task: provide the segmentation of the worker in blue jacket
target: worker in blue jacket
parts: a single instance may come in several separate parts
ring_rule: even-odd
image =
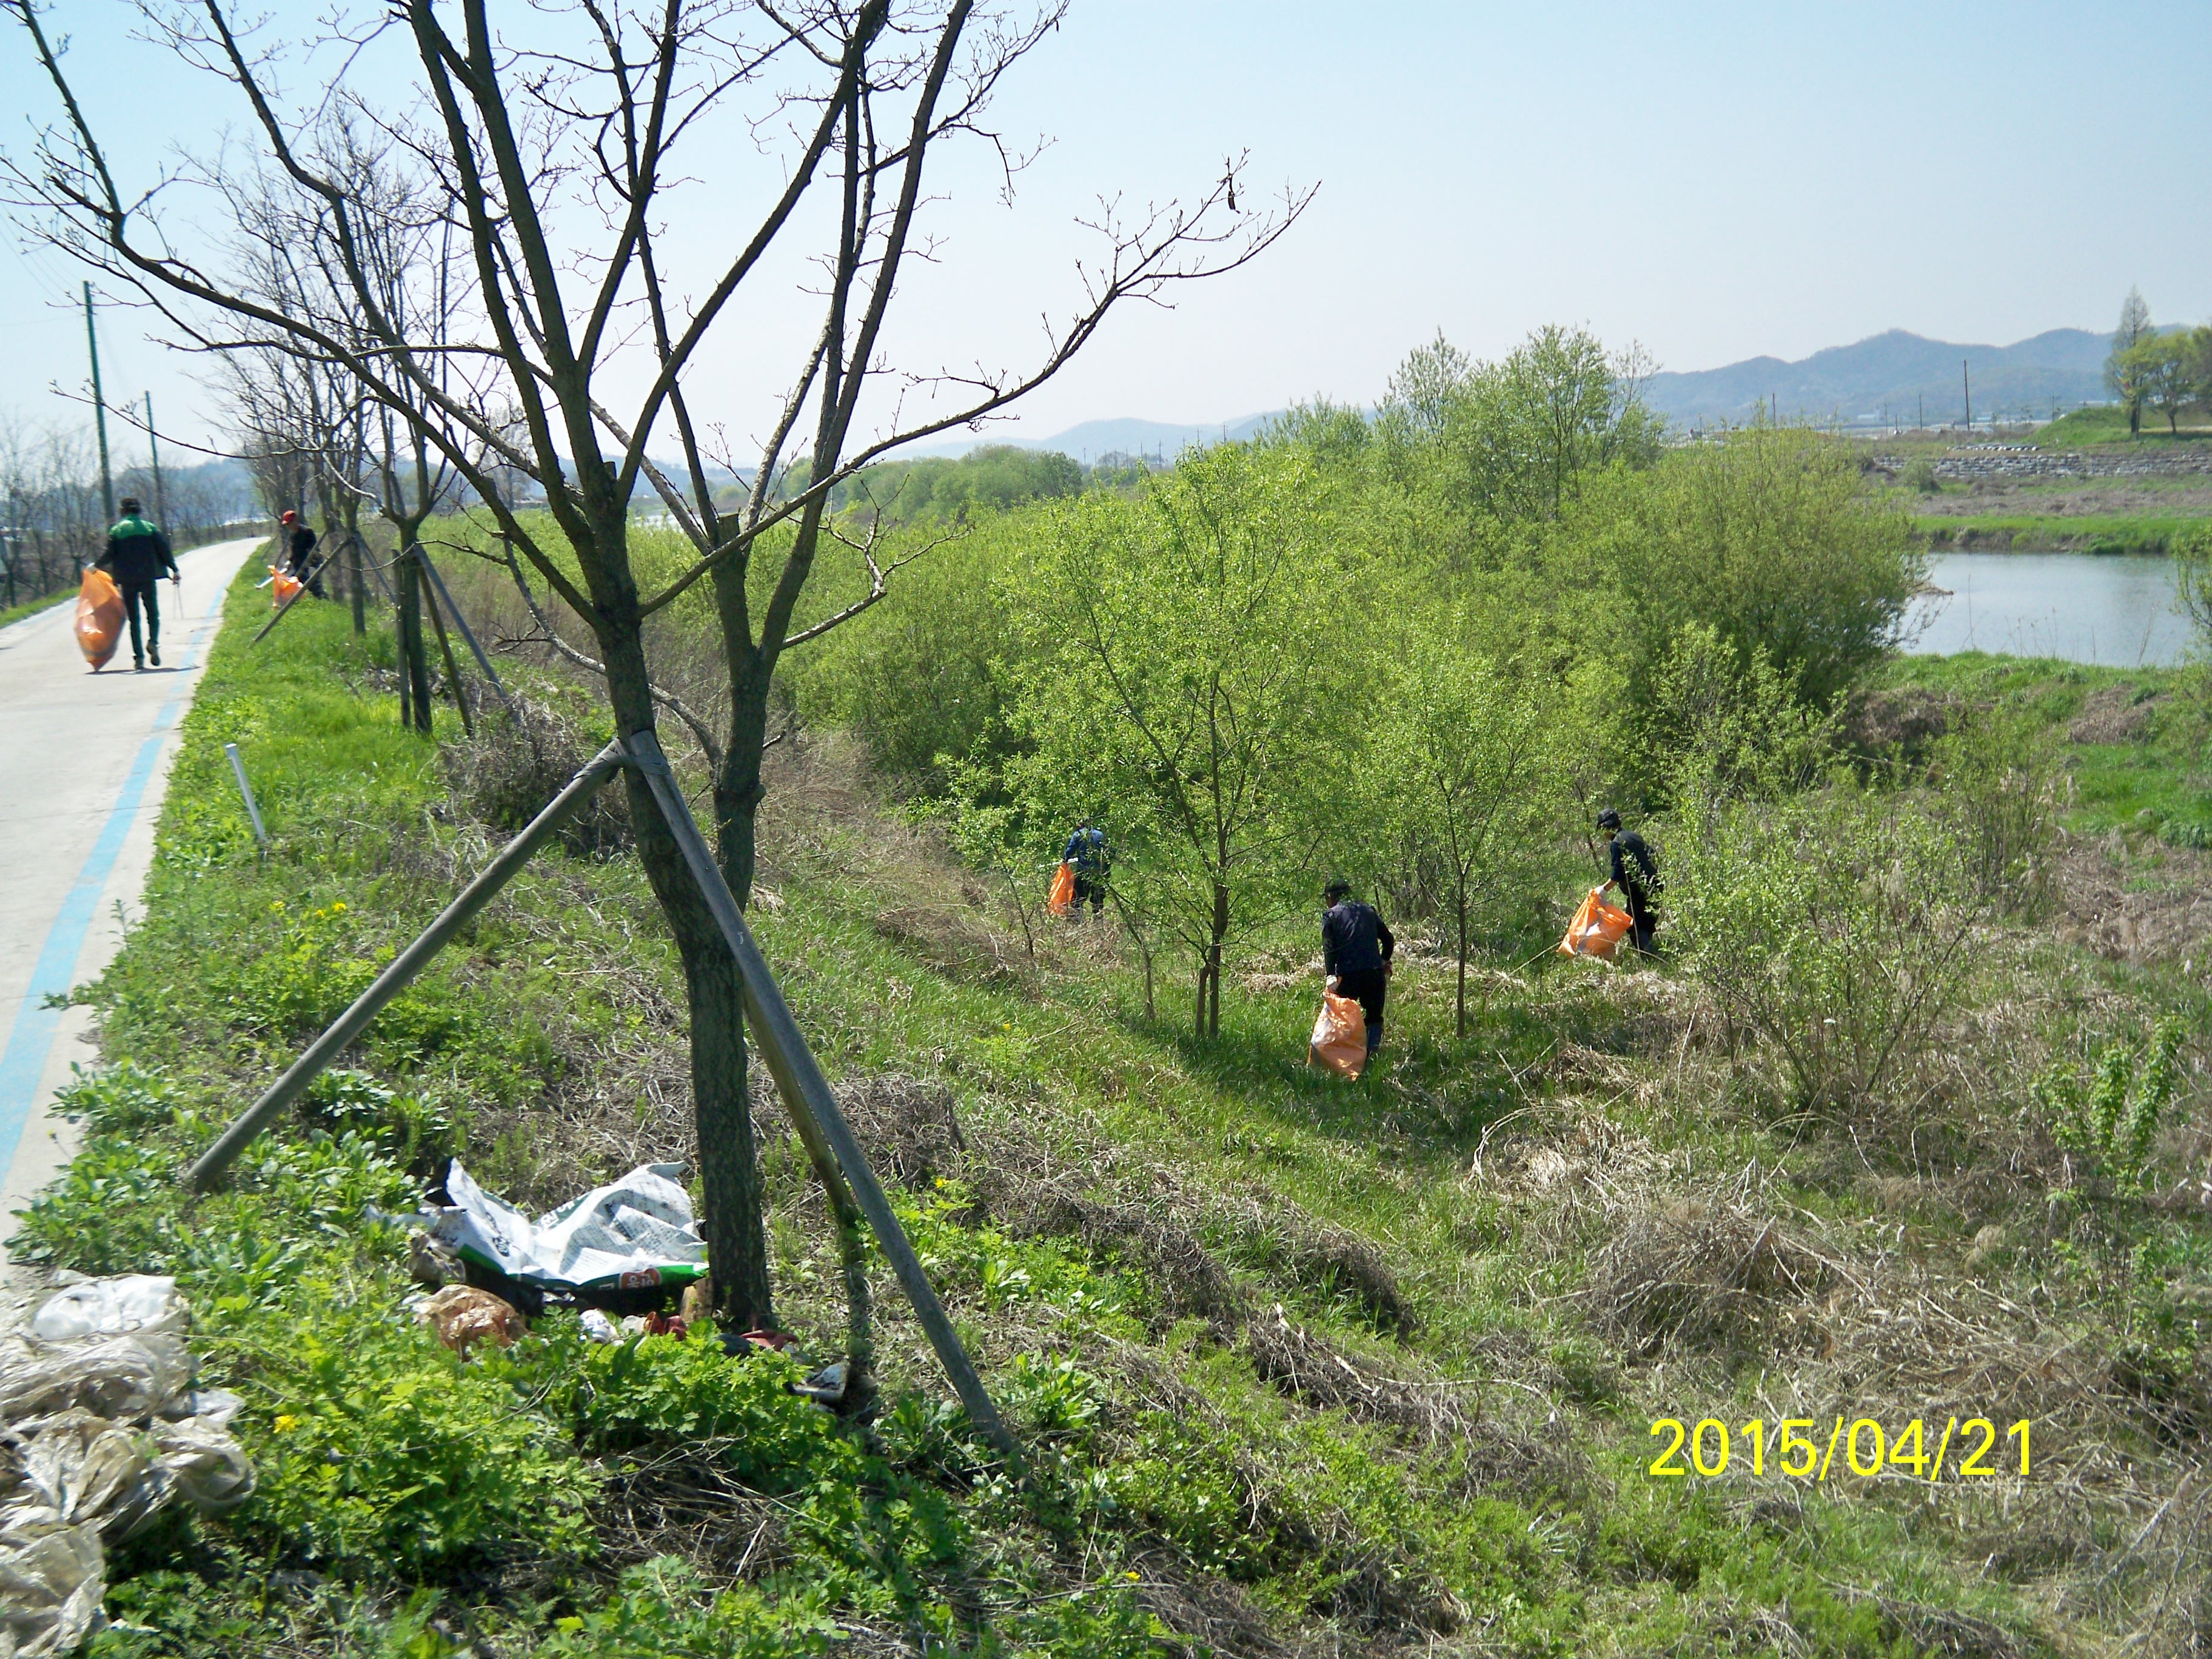
[[[1073,868],[1075,879],[1075,903],[1079,907],[1087,900],[1094,915],[1102,911],[1105,901],[1111,851],[1103,830],[1094,823],[1085,823],[1070,835],[1062,860]]]

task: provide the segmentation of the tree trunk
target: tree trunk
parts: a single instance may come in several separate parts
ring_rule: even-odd
[[[1217,882],[1212,891],[1214,900],[1209,945],[1206,952],[1206,971],[1200,1009],[1202,1034],[1218,1038],[1219,1032],[1219,1005],[1224,944],[1230,924],[1230,903],[1227,886]]]
[[[1463,885],[1456,895],[1457,933],[1456,1036],[1463,1040],[1467,1034],[1466,988],[1468,949],[1468,902]]]
[[[641,775],[627,770],[625,781],[641,863],[673,932],[684,968],[690,1024],[691,1074],[706,1236],[717,1321],[729,1329],[773,1328],[774,1318],[761,1185],[748,1093],[741,984],[734,960]],[[623,592],[595,595],[599,615],[592,619],[604,653],[609,691],[620,731],[629,733],[653,728],[653,712],[635,592],[625,560],[602,557],[599,568],[622,571]],[[759,741],[732,745],[726,773],[744,771],[750,780],[740,814],[726,812],[725,779],[715,780],[720,866],[741,906],[749,899],[753,861],[753,809],[758,799]],[[626,516],[617,505],[599,535],[617,547],[626,533]],[[733,709],[733,726],[744,727],[744,713]]]
[[[347,527],[347,544],[345,561],[353,629],[357,636],[366,634],[366,578],[357,522],[349,522]]]
[[[398,640],[401,660],[403,724],[410,724],[425,736],[433,731],[427,656],[423,640],[420,566],[415,557],[415,527],[405,526],[401,544],[407,554],[398,562]]]

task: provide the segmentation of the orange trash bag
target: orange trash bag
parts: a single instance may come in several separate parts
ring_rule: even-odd
[[[1602,896],[1603,888],[1593,889],[1574,915],[1558,948],[1561,954],[1589,956],[1611,960],[1620,940],[1628,934],[1633,924],[1630,915],[1611,905]]]
[[[117,652],[125,620],[125,605],[118,588],[108,573],[94,567],[84,573],[76,612],[75,632],[80,651],[95,672],[103,668]]]
[[[1358,1001],[1325,989],[1310,1045],[1308,1063],[1322,1065],[1354,1081],[1361,1075],[1368,1059],[1364,1011]]]
[[[1073,865],[1064,860],[1058,867],[1053,880],[1047,902],[1047,912],[1056,916],[1067,915],[1073,907],[1076,895],[1074,870]]]
[[[280,568],[270,567],[273,580],[272,608],[281,608],[294,595],[300,592],[302,583]]]

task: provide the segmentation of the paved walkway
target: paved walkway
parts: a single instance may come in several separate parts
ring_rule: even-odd
[[[74,643],[72,602],[0,629],[0,1237],[15,1231],[14,1214],[64,1166],[75,1144],[72,1126],[46,1111],[55,1091],[69,1079],[70,1063],[93,1060],[89,1010],[46,1006],[47,998],[98,975],[114,955],[141,897],[179,726],[198,684],[227,586],[259,538],[224,542],[179,555],[183,592],[161,586],[163,669],[133,672],[126,638],[105,672],[91,674]]]

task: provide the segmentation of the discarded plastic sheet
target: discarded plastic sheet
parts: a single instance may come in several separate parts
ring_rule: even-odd
[[[88,1338],[182,1331],[186,1326],[187,1310],[172,1277],[131,1275],[87,1281],[64,1289],[42,1304],[30,1323],[31,1334],[46,1342],[71,1341]]]
[[[214,1514],[249,1498],[255,1484],[251,1463],[226,1426],[244,1402],[228,1390],[191,1391],[192,1361],[182,1334],[189,1310],[167,1278],[131,1276],[75,1284],[42,1304],[32,1319],[0,1345],[0,1653],[18,1659],[71,1652],[101,1627],[105,1575],[103,1543],[128,1537],[175,1498]]]
[[[100,1608],[105,1588],[104,1556],[97,1534],[85,1527],[67,1527],[23,1540],[0,1534],[0,1650],[22,1659],[45,1659],[46,1656],[72,1653],[105,1623]]]
[[[1324,989],[1322,1007],[1315,1025],[1309,1050],[1309,1063],[1323,1065],[1355,1081],[1364,1071],[1368,1058],[1364,1008],[1358,1001]]]
[[[491,1292],[462,1285],[449,1285],[435,1292],[418,1309],[418,1319],[430,1328],[443,1346],[465,1357],[477,1343],[488,1338],[497,1346],[507,1347],[528,1330],[526,1322],[514,1306]]]
[[[1050,889],[1047,904],[1048,913],[1056,916],[1068,915],[1073,903],[1076,894],[1074,869],[1071,863],[1063,860],[1057,867]]]
[[[677,1180],[683,1165],[643,1165],[613,1182],[592,1190],[532,1222],[517,1209],[477,1187],[457,1159],[451,1164],[446,1185],[454,1204],[441,1212],[433,1227],[433,1237],[451,1246],[464,1259],[538,1288],[587,1291],[628,1290],[687,1284],[706,1273],[706,1249],[687,1195]]]
[[[1633,924],[1631,915],[1605,902],[1602,887],[1592,890],[1577,910],[1557,950],[1568,956],[1583,955],[1611,960],[1621,939],[1628,933]]]
[[[75,618],[75,633],[80,652],[95,672],[104,667],[117,651],[125,619],[125,605],[118,586],[107,573],[96,568],[88,569],[82,577]]]
[[[292,597],[299,592],[302,585],[301,581],[279,567],[269,567],[273,580],[272,598],[272,607],[281,609]]]

